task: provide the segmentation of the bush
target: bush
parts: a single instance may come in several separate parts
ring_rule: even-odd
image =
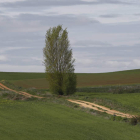
[[[133,125],[137,125],[138,121],[136,117],[134,117],[130,119],[130,124]]]
[[[133,125],[138,125],[136,124],[140,123],[140,116],[136,116],[130,119],[130,124]]]
[[[76,104],[75,103],[74,108],[78,108],[79,106],[80,105]]]

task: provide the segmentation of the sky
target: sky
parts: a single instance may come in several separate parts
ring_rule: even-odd
[[[50,28],[61,24],[64,29],[67,28],[70,44],[73,52],[73,56],[75,59],[75,72],[80,73],[99,73],[135,69],[140,69],[140,0],[0,0],[0,71],[11,72],[45,72],[45,67],[43,63],[43,49],[45,46],[45,37],[46,31]]]

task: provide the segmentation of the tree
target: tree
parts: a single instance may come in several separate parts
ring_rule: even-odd
[[[76,91],[76,75],[74,72],[74,63],[75,59],[73,59],[72,49],[70,48],[70,44],[68,38],[68,34],[67,29],[63,30],[61,25],[57,25],[59,26],[51,28],[46,32],[45,47],[43,51],[44,53],[44,62],[46,69],[47,81],[48,79],[49,83],[50,91],[55,94],[61,95],[65,95],[72,94]]]

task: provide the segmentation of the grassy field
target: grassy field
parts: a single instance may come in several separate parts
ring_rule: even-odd
[[[69,140],[111,140],[125,140],[139,140],[140,138],[139,131],[140,125],[132,126],[124,122],[118,122],[105,119],[101,117],[94,116],[85,112],[68,107],[57,103],[53,103],[49,101],[12,101],[8,100],[0,99],[0,108],[1,112],[0,119],[0,136],[2,140],[23,140],[27,139],[32,140]]]
[[[140,71],[139,69],[137,70],[132,70],[116,72],[106,73],[88,73],[90,74],[82,73],[80,74],[79,72],[77,75],[77,87],[90,87],[97,86],[114,85],[132,84],[140,84]],[[20,86],[26,88],[34,87],[38,89],[48,89],[49,87],[48,83],[45,77],[45,73],[5,73],[1,72],[0,75],[0,80],[7,80],[13,83],[18,86]]]
[[[1,110],[0,119],[0,136],[2,140],[22,140],[26,139],[35,140],[60,140],[113,140],[134,140],[139,140],[140,138],[139,132],[140,128],[140,122],[134,126],[130,125],[130,120],[126,120],[118,117],[112,119],[113,116],[107,114],[94,111],[90,109],[82,108],[75,104],[70,103],[66,99],[70,98],[73,99],[78,99],[97,103],[122,112],[129,113],[135,115],[140,115],[140,93],[131,93],[115,94],[111,93],[89,92],[77,92],[73,95],[64,97],[61,97],[50,94],[48,90],[43,90],[48,88],[48,84],[45,78],[45,73],[4,73],[0,72],[0,80],[7,80],[3,83],[9,87],[16,90],[22,90],[35,95],[47,97],[47,98],[41,100],[33,99],[28,99],[20,95],[16,95],[12,92],[6,93],[7,91],[0,89],[0,112]],[[78,87],[83,88],[81,87],[102,86],[108,85],[139,84],[140,82],[140,70],[132,70],[128,71],[116,72],[111,73],[97,74],[77,74],[78,82]],[[30,88],[34,87],[38,89]],[[16,84],[12,85],[11,83]],[[25,88],[18,88],[23,87]]]
[[[0,80],[19,80],[34,79],[45,78],[45,73],[25,73],[11,72],[0,72]]]

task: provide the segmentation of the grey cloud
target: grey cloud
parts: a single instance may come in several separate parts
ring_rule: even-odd
[[[36,7],[37,5],[37,7],[41,6],[45,7],[43,6],[47,7],[52,6],[66,6],[79,5],[83,5],[87,4],[85,5],[90,4],[88,5],[93,4],[131,4],[131,3],[127,1],[128,2],[124,1],[126,2],[119,0],[100,0],[91,2],[78,0],[58,0],[60,1],[56,0],[38,0],[40,1],[36,0],[26,0],[24,1],[20,1],[19,3],[19,1],[11,3],[12,2],[5,2],[0,4],[1,6],[6,7],[34,7],[32,6]]]
[[[13,51],[18,50],[28,49],[30,47],[5,47],[0,49],[0,53],[5,53],[9,51]]]
[[[136,16],[140,16],[140,13],[136,13],[138,14],[133,14]]]
[[[32,47],[33,48],[41,46],[44,46],[45,42],[45,30],[43,35],[41,35],[34,33],[25,33],[27,32],[21,33],[3,33],[3,35],[0,34],[1,41],[0,42],[0,46],[6,48],[4,49],[11,47],[20,48],[24,48],[22,47],[28,48]]]
[[[77,28],[75,27],[85,26],[90,24],[94,25],[96,23],[98,24],[99,22],[93,19],[88,18],[83,16],[63,15],[57,16],[44,16],[29,14],[22,14],[14,18],[13,18],[6,16],[2,16],[1,21],[0,32],[1,30],[0,36],[1,40],[0,41],[0,46],[5,47],[28,47],[32,46],[36,47],[40,46],[44,46],[45,41],[45,33],[48,28],[49,27],[56,26],[59,24],[63,24],[64,27],[69,27],[67,28],[73,27]]]
[[[14,18],[3,16],[1,20],[1,24],[0,28],[1,32],[11,31],[12,32],[31,32],[44,31],[45,28],[46,30],[46,24],[48,27],[53,26],[57,26],[59,24],[63,24],[65,28],[66,27],[72,27],[91,24],[98,23],[99,23],[99,21],[85,17],[86,16],[82,16],[66,15],[62,15],[56,16],[58,15],[52,16],[45,16],[34,14],[21,14]]]
[[[76,59],[76,69],[80,71],[81,73],[80,69],[82,69],[82,71],[93,72],[113,71],[129,69],[134,69],[138,68],[139,65],[140,67],[140,62],[139,55],[140,47],[137,46],[139,45],[135,45],[133,46],[128,46],[130,47],[125,46],[107,47],[109,48],[101,47],[91,47],[81,48],[79,47],[73,48],[74,55]]]
[[[115,60],[115,61],[119,60],[123,60],[123,61],[127,60],[134,59],[134,58],[139,56],[140,47],[139,47],[138,44],[131,46],[119,46],[111,47],[113,46],[107,47],[103,47],[105,46],[99,47],[91,47],[85,46],[85,48],[83,47],[73,47],[74,53],[82,54],[80,53],[84,54],[79,56],[82,56],[80,57],[86,58],[90,58],[90,57],[101,59],[101,60],[106,58],[110,58],[110,60]],[[84,56],[82,55],[86,55]]]
[[[7,56],[4,55],[0,55],[0,62],[4,62],[7,61]]]
[[[6,58],[7,61],[3,62],[5,61],[0,61],[0,64],[4,64],[17,65],[21,66],[22,65],[42,65],[42,63],[41,59],[43,59],[43,46],[37,47],[33,47],[34,46],[30,47],[15,47],[1,48],[0,54],[0,58],[3,59],[5,59],[4,55],[5,56],[8,56],[8,58]]]
[[[102,66],[105,70],[105,67],[112,68],[112,67],[119,68],[119,66],[127,65],[127,63],[133,60],[135,60],[135,63],[138,63],[138,58],[140,50],[140,47],[138,47],[138,43],[136,46],[128,46],[130,47],[124,46],[111,47],[105,48],[107,47],[88,47],[84,48],[78,47],[73,47],[73,52],[76,59],[76,67],[82,68],[81,67],[89,69],[94,66],[101,68]],[[7,52],[6,54],[10,59],[11,60],[4,63],[6,64],[17,65],[22,66],[31,65],[35,65],[42,66],[42,58],[43,54],[42,53],[42,48],[44,47],[37,47],[33,49],[32,48],[28,49],[22,49],[15,51]],[[34,57],[37,56],[37,58]],[[135,64],[134,67],[136,67]]]
[[[91,29],[93,32],[94,33],[114,33],[112,34],[121,33],[140,33],[140,21],[136,22],[129,22],[114,24],[95,24],[93,29],[93,25],[89,25],[87,28]]]
[[[77,72],[87,72],[91,72],[112,71],[127,68],[122,66],[124,65],[128,66],[128,62],[133,62],[138,65],[134,65],[133,67],[129,66],[128,69],[133,68],[137,68],[139,63],[140,44],[137,44],[136,43],[138,42],[140,33],[140,22],[135,22],[119,24],[103,24],[99,23],[99,21],[82,16],[66,15],[55,15],[51,16],[50,13],[45,16],[41,15],[29,14],[22,14],[15,17],[1,16],[0,21],[1,24],[0,29],[0,44],[1,48],[17,47],[21,49],[13,49],[1,52],[1,60],[6,58],[3,56],[8,56],[7,61],[0,62],[0,64],[11,65],[8,67],[5,66],[5,70],[13,71],[7,68],[13,67],[16,71],[19,66],[24,66],[18,71],[20,71],[26,66],[36,65],[32,71],[36,70],[37,67],[42,66],[42,61],[41,61],[43,54],[42,50],[45,45],[45,33],[48,28],[59,24],[63,24],[63,28],[68,27],[69,34],[70,38],[73,42],[71,44],[76,61],[76,68]],[[104,0],[94,3],[78,1],[79,0],[65,2],[61,1],[58,2],[41,0],[40,2],[34,1],[29,0],[24,2],[8,3],[5,6],[11,5],[11,12],[18,12],[18,8],[19,10],[22,3],[24,8],[26,12],[26,5],[29,11],[31,5],[33,5],[30,12],[37,9],[41,10],[43,8],[40,6],[60,6],[80,4],[105,4],[103,3],[125,4],[120,1]],[[117,42],[128,44],[129,46],[117,46]],[[113,18],[113,15],[100,15],[108,18]],[[132,44],[133,43],[137,45],[130,46],[130,43]],[[76,40],[82,40],[77,42]],[[21,48],[25,46],[25,49]],[[131,39],[133,42],[131,43]]]
[[[100,17],[105,18],[115,18],[121,16],[117,14],[107,14],[109,15],[105,14],[107,15],[100,15]]]
[[[81,47],[87,47],[85,48],[90,47],[108,47],[113,46],[111,44],[104,42],[99,41],[85,40],[80,40],[82,41],[78,41],[75,43],[71,45]]]
[[[2,64],[1,67],[0,71],[9,72],[9,71],[12,72],[45,72],[45,70],[44,66],[34,65],[25,65],[21,66],[17,65],[6,64]]]
[[[76,25],[92,23],[92,24],[95,23],[99,23],[99,21],[85,17],[86,16],[76,16],[68,14],[69,15],[61,15],[45,16],[33,14],[20,14],[17,18],[18,20],[27,21],[39,21],[44,24],[51,25],[55,25],[57,23],[62,24],[66,25],[64,24],[71,25]]]

